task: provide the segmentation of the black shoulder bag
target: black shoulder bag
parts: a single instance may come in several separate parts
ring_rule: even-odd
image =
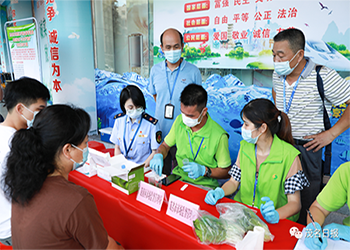
[[[331,125],[330,121],[324,102],[324,90],[323,81],[321,77],[319,72],[322,67],[322,65],[318,65],[317,67],[316,65],[317,79],[317,86],[319,94],[322,100],[323,106],[323,114],[324,126],[325,130],[331,129]],[[325,159],[323,167],[323,173],[326,175],[330,175],[331,162],[332,148],[332,142],[325,147]]]

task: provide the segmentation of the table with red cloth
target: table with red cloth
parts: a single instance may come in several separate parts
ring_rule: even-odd
[[[69,181],[86,188],[94,197],[99,212],[109,235],[117,241],[121,243],[126,249],[233,249],[233,247],[226,245],[206,245],[199,243],[191,227],[167,215],[166,216],[167,205],[164,201],[160,212],[136,200],[137,192],[128,195],[112,187],[110,182],[95,176],[89,178],[80,172],[72,171],[69,175]],[[297,239],[289,233],[291,227],[296,227],[301,231],[304,226],[286,219],[282,219],[278,224],[268,224],[270,231],[275,237],[273,242],[264,242],[264,249],[293,249],[297,241]],[[219,217],[216,207],[206,204],[204,200],[207,191],[198,188],[189,184],[187,188],[183,191],[179,190],[185,183],[181,181],[177,181],[168,186],[161,186],[169,200],[170,193],[199,205],[201,210],[205,210],[215,216]],[[234,202],[232,199],[224,198],[219,202]],[[262,218],[259,210],[257,215]]]

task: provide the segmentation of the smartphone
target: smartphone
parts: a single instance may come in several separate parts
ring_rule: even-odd
[[[181,177],[181,176],[174,174],[172,174],[168,176],[162,180],[163,184],[163,185],[167,186],[176,181],[177,179],[178,181]]]

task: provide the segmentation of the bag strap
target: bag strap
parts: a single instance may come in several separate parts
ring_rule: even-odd
[[[319,94],[322,100],[323,106],[323,114],[324,126],[325,130],[327,130],[331,128],[331,125],[329,117],[327,111],[325,107],[324,100],[325,99],[324,94],[324,88],[323,81],[321,77],[319,72],[322,67],[322,65],[318,65],[317,67],[316,65],[317,79],[317,86]],[[325,159],[323,173],[326,175],[330,175],[331,162],[332,148],[332,142],[325,147]]]

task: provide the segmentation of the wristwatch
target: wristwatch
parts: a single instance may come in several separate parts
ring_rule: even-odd
[[[208,167],[207,166],[205,172],[204,176],[209,177],[210,177],[212,172],[210,168]]]

